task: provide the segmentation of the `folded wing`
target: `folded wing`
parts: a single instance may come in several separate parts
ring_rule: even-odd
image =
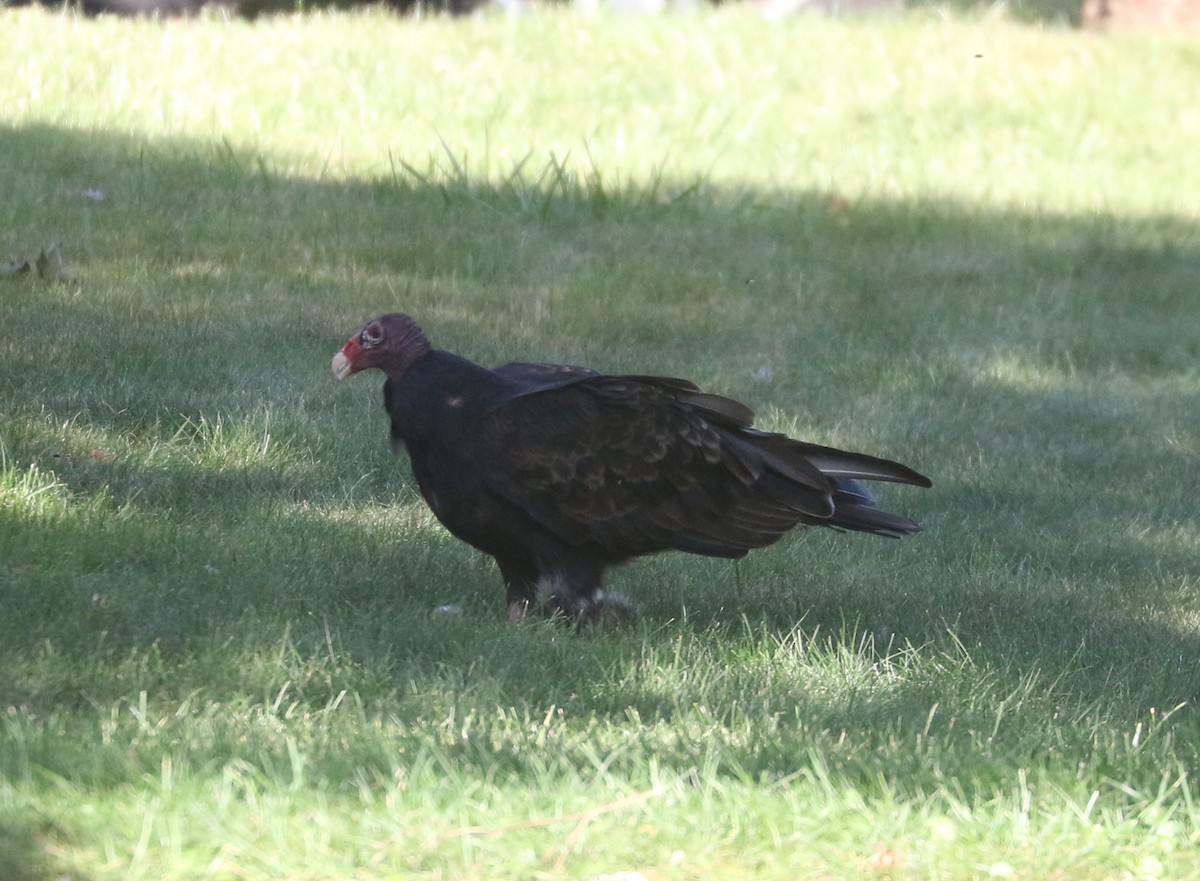
[[[915,532],[919,527],[911,520],[879,510],[858,480],[882,480],[928,486],[929,480],[898,463],[806,443],[752,428],[753,412],[734,400],[702,392],[688,381],[644,376],[604,376],[587,371],[537,375],[541,365],[508,365],[514,376],[529,376],[529,386],[485,416],[478,440],[490,487],[566,542],[597,545],[613,557],[629,557],[669,548],[720,557],[740,557],[752,549],[771,544],[797,525],[818,525],[890,535]]]

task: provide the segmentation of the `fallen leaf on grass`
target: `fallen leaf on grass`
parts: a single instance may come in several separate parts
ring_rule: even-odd
[[[875,852],[868,859],[868,864],[874,869],[881,872],[889,872],[903,868],[906,864],[907,856],[904,851],[887,847],[883,842],[875,842]]]
[[[844,227],[848,226],[854,209],[853,203],[848,199],[842,196],[836,194],[829,197],[827,204],[829,212],[839,226]]]

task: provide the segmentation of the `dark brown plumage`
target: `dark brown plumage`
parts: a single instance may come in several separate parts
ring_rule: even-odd
[[[610,376],[576,366],[514,363],[490,370],[431,346],[419,326],[406,314],[388,314],[366,324],[333,358],[333,371],[340,379],[372,367],[385,372],[384,398],[394,444],[406,448],[418,486],[434,513],[452,534],[495,558],[505,581],[511,617],[520,617],[529,605],[544,598],[551,609],[582,620],[594,616],[601,605],[603,570],[637,556],[670,549],[732,559],[773,543],[796,525],[817,525],[897,537],[920,529],[909,519],[879,510],[858,480],[882,480],[928,487],[931,481],[906,466],[882,459],[803,442],[752,428],[753,413],[737,401],[703,392],[690,381],[650,376]]]

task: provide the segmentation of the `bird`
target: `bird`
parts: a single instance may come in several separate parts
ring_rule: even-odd
[[[370,368],[384,371],[383,397],[394,451],[406,452],[417,487],[434,515],[453,536],[494,558],[505,587],[509,621],[518,621],[534,609],[581,624],[604,620],[607,611],[627,603],[604,588],[606,570],[642,556],[672,550],[733,560],[772,544],[794,528],[819,526],[898,538],[921,530],[912,519],[880,510],[861,481],[884,481],[930,488],[930,479],[899,462],[807,442],[753,427],[754,413],[737,400],[704,391],[688,380],[650,375],[616,375],[572,365],[514,362],[490,369],[432,345],[417,321],[403,313],[389,313],[368,321],[332,358],[332,372],[340,380]]]

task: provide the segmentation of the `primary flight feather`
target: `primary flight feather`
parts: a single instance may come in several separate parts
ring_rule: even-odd
[[[511,618],[519,618],[537,601],[580,621],[595,617],[603,606],[602,580],[605,569],[644,554],[672,550],[735,559],[774,542],[796,526],[824,526],[896,537],[920,530],[913,520],[880,510],[858,480],[887,481],[929,487],[927,477],[897,462],[812,444],[752,428],[753,412],[735,400],[704,392],[687,380],[635,375],[607,375],[579,366],[513,363],[490,370],[432,346],[413,318],[395,312],[370,321],[333,357],[332,370],[339,379],[373,367],[385,372],[384,396],[394,446],[406,449],[418,487],[435,515],[453,535],[495,558],[504,581]]]

